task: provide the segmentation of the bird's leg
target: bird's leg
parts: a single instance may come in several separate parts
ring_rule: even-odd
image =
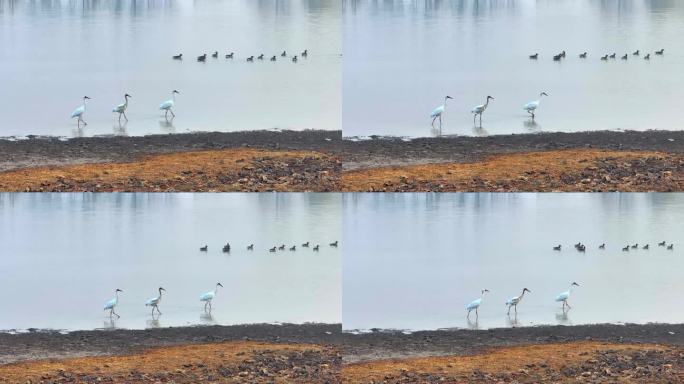
[[[112,313],[116,316],[118,317],[116,318],[120,318],[120,316],[115,312],[114,311],[113,307],[112,309]]]
[[[434,123],[437,118],[437,116],[435,116],[432,121],[431,124],[432,128],[434,128]]]
[[[174,117],[175,119],[175,114],[174,113],[170,108],[169,111],[171,113],[172,117]]]
[[[440,114],[439,116],[439,131],[441,137],[442,134],[442,119]]]
[[[128,119],[125,113],[125,111],[122,112],[122,113],[126,121],[128,121]]]
[[[154,317],[155,306],[152,306],[151,316],[152,315]]]
[[[508,308],[507,315],[510,316],[510,310],[511,306],[509,304]]]
[[[206,313],[207,309],[207,306],[208,302],[205,302],[204,310]]]
[[[168,110],[169,109],[165,110],[165,119],[168,120]]]
[[[566,303],[568,302],[567,301],[565,302],[569,310],[570,309],[571,309],[570,305]]]
[[[474,309],[476,310],[476,319],[479,318],[478,308]]]
[[[470,314],[472,310],[468,310],[467,317],[469,319]]]
[[[480,128],[482,125],[482,113],[480,113],[479,116]]]
[[[111,308],[110,311],[110,316],[109,314],[110,318],[111,318],[113,314],[113,308]]]
[[[473,119],[473,123],[475,126],[476,122],[477,115],[475,112]]]
[[[516,317],[517,315],[517,303],[514,307],[515,313]]]

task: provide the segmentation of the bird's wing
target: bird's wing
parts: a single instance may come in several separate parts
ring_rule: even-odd
[[[519,297],[513,297],[509,299],[506,303],[507,304],[512,305],[517,303],[519,299]]]
[[[208,292],[201,295],[200,300],[201,301],[205,301],[213,299],[214,295],[214,292]]]
[[[112,299],[105,304],[104,309],[110,309],[114,307],[116,303],[116,299]]]
[[[481,112],[484,108],[484,105],[477,105],[479,106],[475,106],[471,111],[471,113],[477,113]]]
[[[567,291],[560,294],[556,297],[556,301],[561,301],[566,300],[569,296],[569,291],[568,293]]]
[[[436,108],[431,112],[430,117],[434,117],[438,116],[442,114],[444,110],[444,106],[443,105]]]
[[[475,308],[479,306],[481,302],[481,299],[478,299],[473,301],[467,305],[466,309],[471,309]]]
[[[124,106],[124,104],[120,104],[116,106],[113,110],[113,112],[122,112],[124,109],[125,104]]]
[[[158,302],[158,298],[156,297],[150,299],[144,304],[148,306],[156,304]]]
[[[169,109],[169,108],[173,107],[174,103],[173,100],[169,100],[162,102],[159,108],[160,109]]]
[[[523,109],[528,110],[533,110],[537,108],[539,104],[539,102],[537,101],[533,101],[528,103],[523,107]]]
[[[74,110],[70,116],[73,118],[82,115],[85,109],[86,108],[82,105]]]

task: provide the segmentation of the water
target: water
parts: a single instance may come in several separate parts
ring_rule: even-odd
[[[684,2],[669,0],[625,0],[619,1],[563,0],[524,1],[507,0],[401,1],[366,1],[346,0],[343,11],[344,76],[343,85],[343,123],[345,136],[363,136],[373,134],[404,136],[432,136],[429,114],[448,95],[452,96],[444,115],[443,134],[484,135],[554,131],[684,129],[684,116],[679,107],[684,96],[684,53],[681,49],[680,38],[684,33]],[[484,104],[487,94],[496,98],[485,113],[481,128],[473,124],[471,110],[473,106]],[[536,121],[532,122],[521,107],[529,101],[536,100],[542,90],[551,95],[541,102]],[[625,63],[619,56],[637,49],[651,52],[652,60],[630,57]],[[560,63],[552,61],[552,55],[567,50],[567,58]],[[598,57],[615,51],[618,59],[603,63]],[[536,51],[541,56],[537,62],[527,58]],[[586,60],[579,60],[578,54],[586,50],[589,56]],[[663,57],[653,55],[653,50],[666,49]]]
[[[0,136],[38,134],[62,136],[119,135],[137,135],[194,131],[228,131],[258,129],[341,129],[341,6],[339,0],[285,0],[269,1],[235,0],[172,1],[168,0],[102,1],[97,0],[24,2],[0,0],[0,113],[3,118]],[[291,54],[300,54],[305,48],[309,50],[309,57],[295,64],[288,60],[247,63],[245,57],[262,53],[269,57],[285,50]],[[85,118],[89,125],[80,132],[69,116],[80,104],[84,95],[92,97]],[[158,109],[160,103],[169,98],[174,88],[181,92],[176,101],[176,119],[168,124]],[[123,101],[124,93],[132,94],[128,114],[129,122],[121,127],[111,109]],[[220,59],[208,58],[205,64],[196,62],[197,55],[219,51]],[[231,62],[222,57],[232,50],[236,56]],[[185,58],[181,63],[170,58],[181,52]]]
[[[397,329],[482,328],[555,324],[571,325],[592,323],[655,322],[681,323],[684,319],[684,309],[681,305],[682,280],[681,271],[684,266],[684,243],[679,239],[684,230],[684,195],[680,194],[440,194],[344,194],[343,201],[344,258],[343,263],[343,330],[380,328]],[[465,305],[477,298],[484,287],[490,290],[480,309],[478,323],[466,321]],[[507,318],[505,302],[508,298],[519,295],[524,286],[532,291],[520,304],[517,318]],[[581,285],[570,296],[571,310],[564,314],[559,303],[554,302],[556,295],[566,290],[574,280]],[[650,243],[650,250],[620,251],[624,245]],[[669,251],[655,244],[664,240],[674,243],[674,251]],[[572,246],[580,241],[587,245],[587,253],[578,253]],[[551,250],[559,242],[564,246],[561,252]],[[598,245],[606,242],[606,251],[598,251]]]
[[[339,323],[341,318],[341,248],[328,247],[328,243],[340,238],[341,197],[335,194],[66,194],[0,194],[0,242],[3,246],[0,261],[0,329],[48,328],[73,330],[108,327],[137,328],[208,324],[233,324],[275,322],[316,322]],[[199,295],[213,289],[217,281],[225,287],[217,292],[211,317],[204,315]],[[117,288],[123,289],[117,310],[122,319],[112,322],[102,308]],[[167,289],[160,306],[163,316],[153,319],[144,301],[156,295],[159,285]],[[298,245],[297,251],[271,253],[266,249],[281,243]],[[306,241],[321,244],[320,253],[298,247]],[[230,241],[232,248],[230,254],[221,253],[221,246]],[[199,246],[209,245],[208,253],[199,252]],[[254,243],[254,252],[246,251],[246,245]]]

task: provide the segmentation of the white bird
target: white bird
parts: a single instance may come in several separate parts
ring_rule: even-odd
[[[476,317],[479,316],[478,311],[478,309],[482,302],[485,293],[487,293],[490,291],[487,289],[483,289],[481,292],[481,297],[473,301],[466,306],[467,311],[468,311],[467,315],[468,319],[470,314],[473,309],[476,311]]]
[[[91,99],[87,96],[83,96],[83,104],[74,110],[70,116],[72,118],[78,118],[77,123],[79,129],[81,121],[86,127],[87,123],[83,120],[83,116],[86,110],[86,100],[87,100]]]
[[[569,310],[571,308],[567,301],[571,293],[574,286],[580,286],[576,282],[572,282],[569,289],[566,291],[561,293],[556,297],[555,301],[558,302],[562,302],[563,304],[563,309],[564,311],[566,306],[567,306]]]
[[[513,297],[509,299],[506,303],[507,307],[508,305],[508,310],[507,315],[510,315],[510,310],[512,306],[515,310],[516,315],[517,313],[517,306],[521,301],[523,298],[525,293],[527,292],[531,293],[530,289],[525,288],[524,287],[520,296]]]
[[[528,103],[522,108],[526,111],[531,115],[533,120],[535,117],[535,112],[538,108],[540,104],[541,98],[541,97],[549,95],[544,92],[540,92],[540,100],[536,100]]]
[[[162,314],[159,309],[158,306],[162,299],[162,291],[166,291],[163,287],[159,287],[158,292],[159,290],[159,295],[156,297],[150,299],[144,304],[147,306],[151,306],[152,308],[152,314],[154,317],[154,313],[155,309],[156,309],[160,316]]]
[[[483,112],[487,109],[490,99],[494,101],[494,98],[490,96],[487,96],[486,101],[486,103],[482,105],[475,106],[471,111],[474,115],[473,122],[475,125],[475,120],[478,115],[480,116],[480,126],[482,123],[482,116]]]
[[[441,117],[445,109],[447,99],[451,99],[453,98],[449,96],[445,96],[444,100],[444,104],[441,105],[434,109],[430,115],[432,119],[432,120],[431,124],[434,129],[434,123],[436,119],[439,119],[439,123],[440,135],[441,133],[442,123],[442,119]]]
[[[122,114],[126,121],[128,121],[128,119],[125,113],[127,109],[128,105],[128,98],[131,98],[132,96],[126,93],[124,97],[126,101],[122,104],[117,105],[113,110],[112,112],[114,113],[118,113],[119,115],[118,119],[119,121],[119,125],[121,122],[121,118]]]
[[[215,296],[217,292],[219,286],[223,287],[221,283],[219,283],[221,282],[217,283],[215,288],[213,291],[207,292],[201,295],[200,297],[200,301],[204,301],[205,303],[204,310],[207,311],[207,304],[210,312],[212,307],[211,303]]]
[[[112,299],[106,303],[103,309],[104,310],[110,310],[110,317],[113,315],[117,316],[117,319],[121,317],[113,311],[118,303],[119,297],[119,292],[124,292],[121,290],[116,288],[115,293],[115,298]]]
[[[165,111],[165,118],[169,119],[168,118],[168,113],[171,112],[172,117],[176,117],[172,109],[174,107],[175,101],[175,96],[176,94],[180,94],[177,90],[173,90],[172,93],[172,98],[161,103],[159,109]]]

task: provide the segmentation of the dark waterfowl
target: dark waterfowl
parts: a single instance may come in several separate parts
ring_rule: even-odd
[[[292,57],[292,62],[296,62],[295,63],[298,61],[297,56],[298,55],[296,55]]]
[[[585,53],[582,53],[578,56],[581,58],[587,58],[587,52],[583,52]]]
[[[666,241],[661,241],[663,242],[659,242],[658,245],[659,246],[664,246],[666,245]]]
[[[207,54],[203,54],[203,55],[197,57],[197,61],[200,62],[205,62],[207,57]]]
[[[662,49],[658,51],[655,51],[655,54],[658,55],[663,55],[664,53],[664,49]]]
[[[673,250],[673,244],[671,244],[667,246],[668,251],[669,250]]]
[[[206,252],[207,250],[208,252],[208,245],[204,245],[206,246],[200,247],[200,251]]]
[[[319,245],[317,245],[313,247],[312,250],[315,251],[319,251]]]
[[[644,57],[645,60],[650,60],[650,53],[645,56]]]
[[[635,244],[630,247],[633,249],[637,249],[638,247],[638,243]]]
[[[289,248],[289,251],[295,251],[296,250],[296,246],[293,245],[293,246]]]
[[[563,58],[567,57],[566,56],[566,51],[563,50],[559,55]]]
[[[648,250],[649,248],[649,244],[647,244],[643,246],[642,249],[644,250]]]
[[[629,246],[626,246],[622,248],[622,251],[629,251],[630,247],[629,249]]]
[[[269,252],[276,252],[276,247],[275,246],[271,248],[270,247]]]
[[[553,250],[558,251],[562,250],[561,249],[561,245],[559,244],[558,246],[554,246],[553,249]]]
[[[252,62],[254,61],[254,57],[253,55],[249,57],[245,60],[248,62]]]
[[[172,57],[175,60],[182,60],[182,56],[184,55],[181,54],[179,54]]]
[[[600,245],[599,248],[600,249],[605,249],[605,243],[604,243]]]
[[[231,54],[226,54],[225,57],[227,59],[233,59],[234,55],[234,52],[229,53]]]
[[[607,61],[608,59],[608,55],[604,55],[606,56],[602,56],[601,59],[603,61]]]
[[[306,48],[301,54],[302,57],[307,58],[308,56],[308,51]]]
[[[611,59],[615,59],[616,57],[616,53],[614,53],[610,55],[609,58]]]
[[[300,246],[305,247],[309,247],[310,242],[305,242],[307,243],[304,243]]]
[[[553,60],[555,61],[559,61],[563,58],[562,57],[560,54],[558,55],[553,56]]]
[[[278,247],[278,250],[284,250],[285,249],[285,245],[283,243],[282,245]]]
[[[277,60],[275,55],[271,57],[270,60],[271,61],[276,61]]]
[[[257,58],[259,60],[263,60],[264,58],[264,54],[260,54]]]
[[[228,243],[223,247],[222,251],[225,253],[229,253],[231,248],[230,244]]]
[[[621,59],[624,60],[628,60],[628,54],[626,54],[622,56]]]
[[[637,56],[641,55],[640,54],[640,50],[636,50],[632,55]]]
[[[286,57],[287,55],[286,51],[283,51],[280,56],[282,57]]]
[[[249,244],[251,245],[247,246],[247,250],[253,250],[254,248],[254,244]]]
[[[338,246],[338,241],[336,241],[329,244],[331,245],[329,246],[336,247]]]
[[[540,54],[536,53],[532,55],[529,55],[529,59],[536,60],[538,59],[538,55]]]
[[[213,58],[218,58],[218,51],[215,51],[212,55]]]

